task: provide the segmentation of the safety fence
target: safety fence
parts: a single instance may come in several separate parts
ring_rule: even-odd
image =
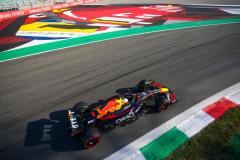
[[[42,12],[46,12],[51,10],[65,8],[79,5],[84,4],[96,2],[102,0],[0,0],[0,5],[1,9],[0,16],[0,21],[11,18],[21,16],[32,14],[34,14]]]
[[[0,11],[3,12],[16,10],[21,9],[31,8],[38,7],[48,6],[50,5],[62,3],[71,2],[71,1],[74,2],[75,0],[68,1],[66,0],[0,0],[0,7],[1,7]]]
[[[77,2],[77,0],[0,0],[0,11],[3,12],[17,10],[25,9],[30,8],[40,7],[47,6],[51,5],[64,3],[69,2]]]

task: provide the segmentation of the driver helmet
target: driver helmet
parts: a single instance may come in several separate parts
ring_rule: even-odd
[[[128,99],[127,98],[123,98],[123,104],[124,104],[128,103]]]

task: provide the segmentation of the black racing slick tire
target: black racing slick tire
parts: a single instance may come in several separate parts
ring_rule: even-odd
[[[164,111],[165,110],[169,107],[169,102],[166,96],[164,95],[160,95],[162,96],[158,96],[156,99],[156,106],[155,106],[157,111],[160,112]]]
[[[141,80],[137,85],[137,91],[140,92],[144,92],[145,90],[145,84],[146,80]]]
[[[152,80],[141,80],[137,85],[137,91],[140,92],[144,92],[150,89],[152,84],[154,81]]]
[[[89,106],[84,102],[79,102],[75,104],[73,108],[74,108],[75,112],[78,114],[82,114],[87,112],[90,111]]]
[[[91,148],[95,146],[99,143],[101,135],[100,134],[97,128],[88,128],[82,137],[82,140],[83,146],[86,150],[87,149]]]

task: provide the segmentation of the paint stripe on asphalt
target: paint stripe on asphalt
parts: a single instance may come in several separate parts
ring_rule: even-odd
[[[208,124],[213,120],[208,116],[204,115],[203,110],[207,107],[205,106],[210,106],[221,99],[226,96],[226,97],[230,97],[236,101],[239,102],[235,104],[240,104],[240,82],[216,94],[197,104],[180,114],[156,128],[124,147],[118,151],[104,159],[107,160],[128,160],[143,159],[143,156],[146,156],[145,159],[149,159],[146,157],[154,157],[152,156],[148,156],[156,152],[151,151],[146,152],[144,149],[145,155],[140,153],[141,148],[143,148],[157,139],[173,128],[177,126],[182,133],[184,133],[187,137],[187,134],[190,138],[192,135],[196,134],[194,130],[194,129],[199,130],[199,128],[204,128],[204,125],[208,123]],[[200,126],[196,126],[196,128],[193,128],[191,132],[186,130],[190,126],[195,124],[190,124],[190,122],[196,122],[198,121],[202,121]],[[191,118],[196,120],[189,120],[185,117],[190,117],[195,114],[195,117]],[[164,155],[159,157],[164,157],[165,153],[168,153],[164,151]],[[220,104],[222,103],[217,103]]]
[[[179,128],[174,127],[155,140],[151,142],[147,145],[140,149],[140,150],[146,159],[149,160],[163,159],[169,155],[171,153],[177,148],[189,139],[185,134],[178,129]]]
[[[199,112],[193,115],[187,119],[183,122],[178,125],[177,124],[177,128],[186,134],[189,138],[193,136],[198,133],[198,132],[204,128],[209,124],[214,121],[214,118],[202,111],[199,111]]]
[[[223,115],[225,111],[229,110],[228,109],[236,107],[237,104],[225,98],[223,98],[212,104],[206,107],[202,110],[196,113],[189,117],[178,125],[172,129],[171,129],[162,135],[145,146],[139,149],[142,153],[146,160],[164,159],[165,158],[181,145],[186,142],[190,138],[199,132],[216,119],[217,119]]]
[[[76,46],[84,45],[97,42],[103,41],[120,38],[150,33],[173,30],[188,28],[204,26],[208,26],[215,25],[225,24],[240,23],[240,18],[226,18],[228,19],[209,20],[205,21],[191,22],[186,22],[175,24],[170,24],[155,26],[139,28],[135,28],[121,31],[117,31],[99,34],[75,38],[64,40],[62,40],[55,42],[44,44],[29,47],[13,50],[0,52],[0,62],[2,62],[12,60],[29,56],[36,55],[44,53],[51,51],[68,48]]]
[[[221,117],[224,113],[226,111],[231,108],[235,107],[237,104],[225,98],[223,98],[218,101],[210,105],[203,109],[203,111],[210,115],[215,119],[217,119]]]
[[[235,104],[240,104],[240,91],[236,92],[226,97],[227,99],[232,100],[230,101],[237,103]]]
[[[201,6],[208,7],[206,6],[215,7],[240,7],[240,5],[236,5],[222,4],[186,4],[189,6]]]

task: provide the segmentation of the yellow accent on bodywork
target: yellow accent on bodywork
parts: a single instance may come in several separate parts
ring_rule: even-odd
[[[167,88],[160,88],[160,92],[164,93],[169,92],[169,89]]]

